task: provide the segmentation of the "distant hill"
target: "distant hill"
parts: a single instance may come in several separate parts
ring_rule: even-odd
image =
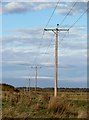
[[[19,87],[15,88],[14,86],[6,84],[7,83],[2,83],[4,84],[0,84],[0,90],[5,91],[14,91],[19,92],[21,90],[26,89],[26,87]],[[63,92],[71,92],[69,91],[74,92],[89,92],[89,88],[58,88],[58,91]],[[50,91],[50,92],[54,91],[54,88],[37,88],[37,91],[40,91],[45,92]],[[34,91],[35,89],[31,87],[30,90]]]
[[[3,83],[4,84],[0,84],[0,89],[3,91],[16,91],[16,88],[14,86]]]

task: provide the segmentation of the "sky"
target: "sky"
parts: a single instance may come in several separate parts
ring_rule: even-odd
[[[2,19],[2,31],[1,33],[0,31],[0,42],[1,48],[0,53],[2,56],[2,58],[0,62],[2,66],[2,76],[0,74],[0,78],[2,77],[2,82],[5,83],[13,85],[17,87],[21,86],[28,86],[28,81],[30,77],[31,84],[30,82],[31,87],[35,87],[35,68],[32,68],[32,66],[41,66],[39,67],[38,68],[38,82],[37,86],[40,87],[54,87],[54,58],[55,38],[55,34],[52,32],[45,32],[43,36],[43,31],[46,25],[46,28],[56,28],[58,23],[59,25],[62,22],[62,24],[59,28],[67,29],[80,17],[87,8],[87,6],[86,2],[77,2],[75,6],[72,8],[74,4],[74,2],[62,2],[60,1],[49,23],[48,22],[49,19],[56,5],[56,2],[10,2],[4,1],[0,6],[0,24]],[[72,87],[74,88],[87,87],[87,14],[85,13],[81,18],[69,31],[70,32],[59,32],[58,39],[58,87]],[[70,9],[72,9],[70,13],[63,22],[62,21]]]

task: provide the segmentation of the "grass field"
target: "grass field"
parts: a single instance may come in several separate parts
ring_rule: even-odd
[[[19,92],[17,91],[11,90],[6,91],[2,91],[2,117],[18,118],[87,118],[87,109],[88,105],[87,94],[89,93],[85,92],[77,92],[79,91],[71,92],[64,92],[60,91],[58,92],[58,96],[55,98],[53,95],[53,91],[47,90],[43,91],[39,89],[40,90],[34,91],[33,89],[29,91],[25,91],[21,90]]]

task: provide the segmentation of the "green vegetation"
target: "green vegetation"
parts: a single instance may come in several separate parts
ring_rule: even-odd
[[[16,90],[12,91],[3,91],[2,94],[2,115],[4,119],[4,117],[19,118],[86,118],[87,116],[87,105],[88,107],[87,98],[87,92],[60,92],[59,90],[58,95],[59,96],[55,98],[53,95],[53,91],[47,91],[45,92],[39,89],[36,93],[32,88],[30,91],[24,91],[21,89],[17,91]]]

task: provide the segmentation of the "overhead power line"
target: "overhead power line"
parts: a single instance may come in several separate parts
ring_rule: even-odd
[[[58,0],[58,1],[49,19],[45,27],[45,29],[48,25],[56,9],[58,5],[60,0]],[[89,8],[87,10],[86,9],[82,15],[81,13],[81,16],[69,27],[69,31],[73,26],[74,28],[74,26],[81,18],[87,11]],[[69,12],[67,14],[61,22],[60,25],[62,25],[62,24],[66,18],[70,13],[73,9],[74,5],[75,6],[77,2],[77,0],[73,5]],[[41,41],[38,47],[40,53],[40,49],[42,45],[42,41],[44,37],[45,31],[43,29],[43,35],[42,33]],[[34,60],[35,61],[31,63],[35,64],[37,60],[38,54],[37,54]],[[65,36],[61,39],[63,40],[65,37]],[[47,47],[47,49],[48,49],[48,48]]]
[[[63,22],[64,22],[67,17],[71,12],[77,3],[77,0],[73,5],[69,11],[65,16],[61,22],[59,26],[61,26]]]
[[[48,25],[56,9],[60,1],[61,0],[58,0],[58,1],[50,17],[45,27],[45,29]]]
[[[79,17],[69,28],[70,29],[80,20],[83,15],[87,12],[89,8],[86,8],[88,9],[84,11]]]
[[[40,50],[42,43],[45,32],[43,29],[43,31],[41,39],[41,43],[40,41],[38,48],[40,54]],[[35,64],[37,60],[38,54],[37,54],[34,59],[32,63],[33,63],[33,66]]]
[[[67,17],[71,12],[77,3],[77,0],[73,5],[69,11],[65,16],[58,27],[60,27]],[[46,28],[49,22],[50,22],[51,18],[53,15],[59,3],[59,1],[58,1],[56,6],[48,22],[46,26]],[[51,46],[49,45],[47,49]],[[45,54],[47,51],[46,49],[46,51]],[[51,45],[51,42],[50,43]]]
[[[75,26],[75,25],[82,17],[88,10],[89,8],[87,8],[79,17],[69,28],[69,30]],[[66,36],[66,34],[65,34],[61,40],[63,40]]]
[[[48,50],[51,46],[51,44],[54,39],[54,36],[53,39],[51,39],[50,43],[44,53],[45,54],[46,54]]]
[[[47,27],[55,11],[60,1],[61,0],[57,0],[59,1],[57,2],[55,7],[47,23],[45,26],[45,28],[43,29],[42,38],[41,36],[41,41],[38,47],[39,51],[40,54],[40,49],[42,45],[42,41],[44,37],[45,31],[43,30]],[[33,65],[36,63],[38,55],[36,55],[32,63],[33,63]]]

